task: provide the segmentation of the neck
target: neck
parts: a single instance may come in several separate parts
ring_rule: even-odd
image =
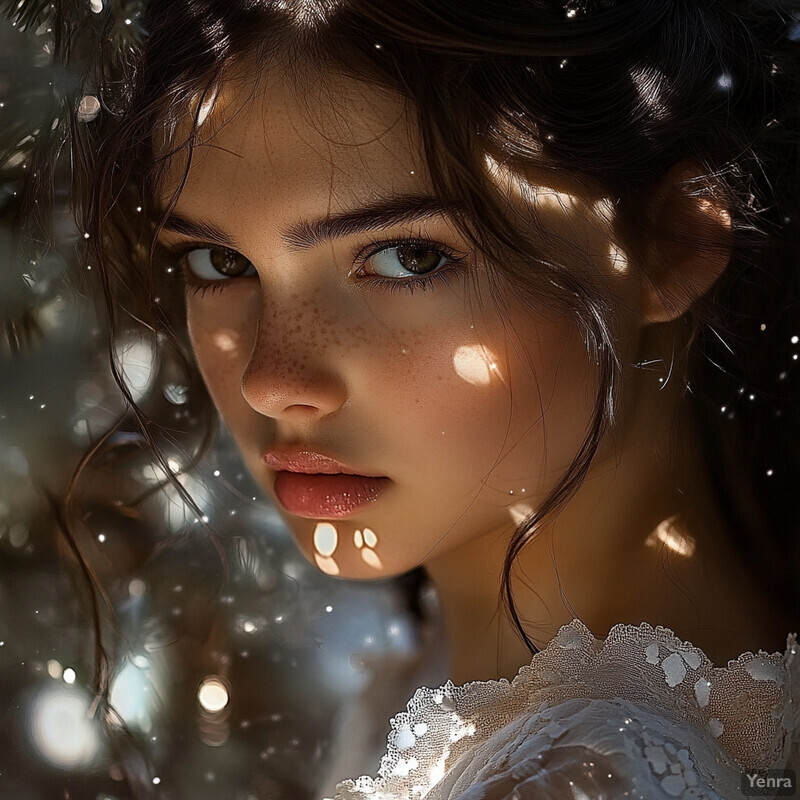
[[[718,664],[748,649],[781,646],[780,634],[774,630],[775,618],[731,546],[704,471],[690,420],[675,420],[675,408],[661,392],[651,403],[642,403],[623,434],[616,430],[613,446],[604,443],[586,480],[558,518],[542,527],[516,560],[512,581],[517,612],[533,645],[543,647],[561,626],[577,616],[599,637],[604,637],[613,624],[647,622],[672,628],[677,635],[705,649],[708,656]],[[499,594],[506,548],[514,531],[512,527],[492,532],[425,564],[440,596],[451,654],[453,681],[513,677],[531,656],[501,605]],[[651,413],[656,403],[662,403],[660,414]],[[673,453],[668,461],[662,454]]]

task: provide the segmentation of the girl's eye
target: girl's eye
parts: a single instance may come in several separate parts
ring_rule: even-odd
[[[428,274],[448,263],[452,259],[442,252],[428,245],[410,243],[390,246],[374,253],[365,260],[364,266],[369,268],[371,274],[389,278],[403,278]]]
[[[251,262],[238,252],[224,247],[195,248],[187,252],[184,257],[185,265],[195,278],[202,281],[217,281],[232,278],[256,276],[256,269]]]

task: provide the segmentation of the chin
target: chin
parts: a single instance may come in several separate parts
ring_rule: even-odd
[[[366,581],[385,580],[399,576],[419,566],[419,562],[408,562],[398,563],[395,559],[385,562],[373,551],[357,551],[339,554],[323,555],[313,549],[302,547],[303,554],[319,571],[338,579],[360,581]]]
[[[359,581],[384,580],[401,575],[419,566],[420,561],[414,559],[408,551],[402,554],[388,552],[379,540],[379,536],[368,526],[359,527],[350,520],[332,520],[328,521],[291,518],[286,520],[296,542],[309,562],[322,572],[336,578]]]

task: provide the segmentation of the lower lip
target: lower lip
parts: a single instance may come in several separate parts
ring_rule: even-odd
[[[389,482],[389,478],[342,474],[308,474],[285,471],[278,471],[274,486],[278,501],[286,511],[296,516],[311,518],[345,518],[376,501]]]

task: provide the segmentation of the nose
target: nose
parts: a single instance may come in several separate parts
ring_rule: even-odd
[[[242,394],[248,404],[259,413],[277,420],[300,423],[314,421],[338,411],[347,399],[346,383],[328,344],[331,337],[325,335],[331,325],[321,325],[319,318],[308,319],[307,315],[276,312],[270,313],[265,309],[259,323],[251,356],[242,376]]]

